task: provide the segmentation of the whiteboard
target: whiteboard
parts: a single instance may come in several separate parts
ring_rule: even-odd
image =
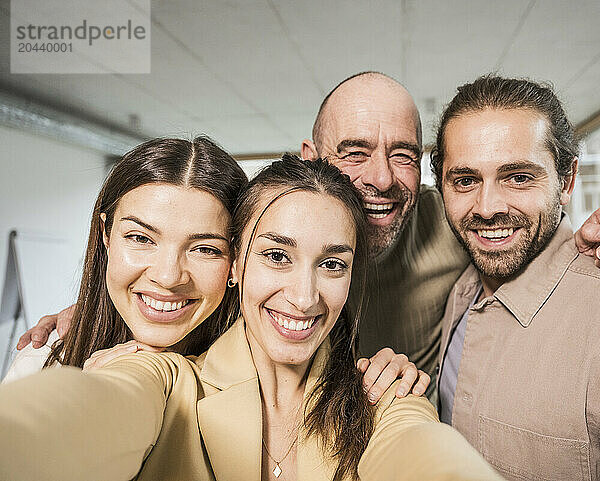
[[[14,235],[13,242],[9,243],[8,262],[13,255],[16,266],[16,279],[12,278],[7,270],[3,292],[14,292],[13,283],[19,291],[21,299],[21,314],[24,318],[28,327],[32,326],[44,315],[57,312],[73,303],[76,299],[80,276],[79,267],[80,253],[75,251],[68,240],[49,233],[17,231]]]

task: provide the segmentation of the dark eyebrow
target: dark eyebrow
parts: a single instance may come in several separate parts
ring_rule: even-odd
[[[373,145],[366,140],[362,139],[345,139],[340,142],[337,146],[337,152],[338,154],[345,150],[349,148],[356,147],[368,149],[372,149]]]
[[[224,236],[220,234],[212,233],[199,233],[195,234],[192,234],[188,236],[188,240],[192,241],[197,240],[212,240],[217,239],[222,240],[228,243],[229,243],[229,239],[228,239]]]
[[[188,241],[200,240],[204,240],[219,239],[229,243],[229,240],[224,236],[220,234],[214,233],[195,233],[188,236]],[[120,219],[122,221],[129,221],[133,222],[150,231],[160,235],[161,233],[158,229],[144,222],[138,218],[134,216],[127,216]]]
[[[127,217],[123,217],[119,220],[124,221],[130,221],[135,223],[152,232],[156,233],[160,235],[160,231],[154,227],[144,222],[138,218],[134,216],[125,216]]]
[[[512,172],[518,170],[526,170],[534,173],[540,175],[546,173],[546,170],[538,164],[528,161],[519,161],[500,166],[497,170],[498,173],[505,173]]]
[[[446,173],[446,174],[445,178],[449,178],[453,176],[468,175],[477,175],[478,173],[479,172],[468,167],[456,167],[449,169]]]
[[[326,254],[341,254],[349,252],[349,253],[354,254],[354,251],[349,245],[345,244],[329,244],[324,246],[323,251]]]
[[[258,236],[259,238],[263,237],[277,243],[291,247],[297,247],[296,241],[292,238],[286,236],[271,232],[267,232],[262,234]]]

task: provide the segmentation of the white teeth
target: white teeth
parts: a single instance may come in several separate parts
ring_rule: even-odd
[[[151,307],[156,310],[167,312],[176,310],[180,309],[189,303],[189,300],[186,300],[175,303],[176,302],[160,301],[156,300],[149,296],[142,294],[141,297],[145,304]]]
[[[477,230],[478,235],[485,238],[492,239],[501,239],[506,238],[510,236],[514,233],[514,228],[509,228],[507,229],[483,230]]]
[[[389,213],[377,214],[368,213],[367,215],[370,217],[380,219],[378,218],[383,218],[390,214]]]
[[[316,319],[316,317],[311,318],[311,319],[306,321],[292,320],[283,315],[270,310],[267,310],[270,314],[277,322],[281,326],[287,329],[291,330],[300,331],[305,330],[311,327]]]
[[[371,210],[378,210],[380,211],[389,210],[393,209],[394,203],[379,204],[369,203],[365,202],[364,205],[365,208]]]

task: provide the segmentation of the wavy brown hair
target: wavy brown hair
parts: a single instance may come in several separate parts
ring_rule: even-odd
[[[97,350],[109,348],[132,339],[132,334],[110,299],[106,284],[107,254],[102,240],[101,213],[106,213],[105,230],[109,237],[118,204],[122,197],[130,191],[143,185],[155,183],[169,184],[206,191],[218,199],[232,215],[238,194],[247,183],[247,177],[232,157],[207,137],[197,137],[193,141],[171,138],[161,138],[148,141],[138,146],[126,154],[114,166],[105,181],[94,206],[79,293],[70,327],[64,339],[54,344],[44,367],[56,363],[80,367]],[[220,306],[199,326],[174,347],[181,354],[197,354],[205,351],[228,326],[228,314],[238,303],[236,289],[228,289]]]
[[[351,318],[345,306],[329,335],[331,351],[324,370],[309,397],[303,421],[309,435],[317,435],[330,454],[339,462],[333,480],[340,480],[347,477],[358,479],[358,462],[372,434],[374,412],[362,387],[362,375],[356,367],[356,343],[362,298],[365,290],[367,257],[366,220],[360,195],[347,176],[325,160],[305,161],[286,153],[280,161],[276,161],[264,169],[249,183],[247,188],[240,196],[233,218],[232,250],[238,260],[244,259],[241,286],[243,296],[245,261],[260,218],[274,202],[288,193],[298,191],[312,192],[330,196],[342,202],[350,213],[356,227],[356,241],[351,282],[353,292],[358,292],[360,300],[356,315]],[[265,192],[274,196],[260,214],[252,229],[248,245],[242,253],[241,236],[256,212],[257,206],[263,204]]]

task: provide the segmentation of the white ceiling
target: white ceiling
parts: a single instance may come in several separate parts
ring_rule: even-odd
[[[426,144],[431,142],[435,119],[458,85],[491,71],[553,82],[576,125],[600,110],[600,0],[350,0],[152,0],[152,74],[143,75],[12,75],[5,70],[0,75],[4,89],[16,89],[127,127],[130,114],[139,116],[142,132],[147,136],[209,134],[234,154],[299,150],[300,140],[309,135],[316,111],[324,95],[343,78],[363,70],[380,70],[402,81],[414,96],[423,118]]]

